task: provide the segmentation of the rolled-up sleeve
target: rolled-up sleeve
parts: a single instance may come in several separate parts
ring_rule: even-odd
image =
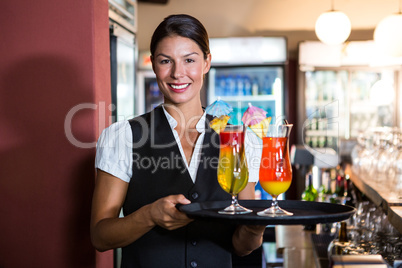
[[[131,128],[128,121],[120,121],[122,122],[117,122],[111,125],[107,128],[103,130],[98,140],[96,148],[95,167],[96,168],[115,176],[126,182],[129,182],[132,176],[132,137]]]

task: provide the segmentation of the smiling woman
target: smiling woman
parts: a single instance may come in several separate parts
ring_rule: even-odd
[[[198,20],[188,15],[173,15],[166,18],[156,29],[151,42],[152,65],[160,89],[164,96],[164,104],[156,108],[151,112],[128,121],[120,121],[105,129],[98,141],[96,158],[97,176],[91,221],[91,235],[94,246],[100,251],[122,247],[122,267],[159,267],[162,261],[166,267],[232,267],[231,260],[232,250],[239,255],[246,255],[261,245],[265,226],[237,226],[214,222],[201,222],[195,221],[176,208],[176,204],[187,204],[194,202],[225,200],[230,201],[230,195],[223,191],[217,180],[217,162],[219,154],[219,137],[208,125],[209,118],[202,108],[200,93],[205,75],[209,70],[211,62],[207,32]],[[258,178],[252,178],[244,189],[239,195],[239,199],[254,199],[254,186]],[[122,207],[125,216],[119,219],[119,212]]]

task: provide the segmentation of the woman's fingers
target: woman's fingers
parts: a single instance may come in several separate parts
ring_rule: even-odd
[[[186,225],[192,221],[192,219],[188,218],[186,214],[179,211],[176,207],[177,204],[187,204],[192,203],[182,195],[172,195],[160,199],[156,201],[152,205],[151,212],[152,218],[156,224],[164,228],[169,230],[173,230],[181,227]]]

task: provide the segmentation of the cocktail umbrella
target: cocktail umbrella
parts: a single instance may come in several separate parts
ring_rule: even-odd
[[[266,116],[267,112],[262,109],[251,105],[251,103],[248,103],[248,107],[249,106],[242,116],[242,122],[246,125],[248,126],[257,124],[266,118]]]
[[[206,113],[211,115],[215,117],[219,117],[225,115],[227,115],[233,111],[233,108],[227,103],[223,101],[218,97],[218,99],[214,102],[208,106],[206,108]]]
[[[262,139],[262,138],[266,136],[271,119],[271,117],[267,117],[259,122],[259,123],[252,125],[249,126],[252,131],[259,137]]]

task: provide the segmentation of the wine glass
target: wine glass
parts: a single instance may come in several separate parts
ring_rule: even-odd
[[[231,205],[222,210],[217,211],[222,214],[243,214],[252,212],[252,210],[245,208],[238,203],[237,194],[245,188],[248,182],[248,170],[244,147],[245,133],[246,129],[244,125],[227,125],[224,130],[220,132],[220,151],[217,174],[218,182],[224,191],[228,192],[232,197],[232,201]]]
[[[289,156],[289,151],[288,138],[293,124],[287,124],[285,125],[269,125],[267,133],[262,139],[263,143],[262,155],[261,159],[259,175],[259,181],[262,188],[273,197],[272,203],[271,207],[257,213],[260,216],[268,216],[272,217],[281,216],[289,216],[294,214],[280,208],[277,201],[277,197],[281,194],[287,191],[290,186],[292,179],[292,169]]]

